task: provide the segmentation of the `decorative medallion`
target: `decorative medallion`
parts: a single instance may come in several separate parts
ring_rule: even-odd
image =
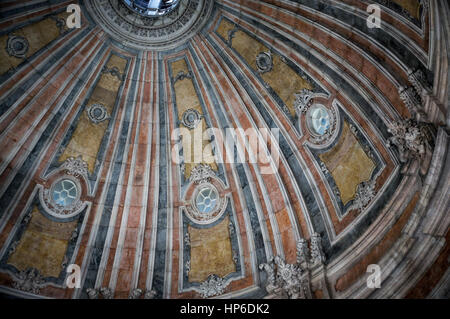
[[[208,20],[211,14],[214,2],[210,0],[180,0],[172,1],[168,7],[169,3],[163,4],[158,0],[152,1],[145,8],[141,5],[139,10],[136,5],[138,2],[142,4],[149,1],[111,0],[85,0],[87,10],[98,24],[113,38],[123,45],[142,50],[164,50],[176,47],[184,43],[194,36],[203,26]]]
[[[26,55],[29,49],[29,43],[27,39],[21,36],[9,35],[7,42],[7,46],[6,49],[9,55],[14,57],[23,59],[26,58]]]
[[[273,68],[273,59],[272,55],[270,51],[266,52],[262,52],[257,55],[256,60],[256,64],[259,72],[261,73],[265,73],[270,72]]]
[[[188,128],[191,129],[195,129],[201,121],[202,116],[197,110],[193,109],[189,109],[183,113],[182,120],[182,124]]]
[[[87,108],[87,113],[89,118],[93,123],[98,124],[110,118],[109,117],[109,116],[106,109],[103,105],[99,104],[95,104]]]

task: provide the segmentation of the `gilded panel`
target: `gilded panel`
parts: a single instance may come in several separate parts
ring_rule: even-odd
[[[222,222],[215,226],[208,229],[199,229],[189,226],[188,229],[190,239],[191,251],[189,278],[189,282],[202,282],[206,280],[210,274],[215,274],[222,278],[231,273],[236,272],[236,266],[233,260],[233,255],[229,229],[230,218],[226,217]]]
[[[8,262],[19,270],[25,270],[29,268],[37,268],[44,277],[59,277],[62,270],[62,265],[67,249],[69,241],[77,225],[77,221],[63,223],[53,222],[41,214],[36,206],[34,207],[30,222],[15,250],[9,257]]]
[[[327,168],[331,173],[339,190],[343,204],[345,205],[350,201],[355,198],[357,187],[362,182],[370,180],[372,173],[376,166],[372,159],[368,156],[361,145],[351,131],[347,122],[345,120],[344,122],[342,134],[338,143],[329,151],[320,155],[320,159],[324,162]]]

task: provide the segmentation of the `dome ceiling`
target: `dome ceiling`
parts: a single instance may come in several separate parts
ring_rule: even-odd
[[[181,0],[158,17],[148,17],[120,0],[84,0],[69,8],[69,1],[30,1],[0,3],[0,200],[0,293],[29,298],[229,298],[401,298],[448,297],[449,232],[448,77],[449,28],[446,1],[410,0],[372,1],[381,11],[381,28],[371,28],[367,1]],[[373,269],[382,271],[380,286],[375,290],[367,280]],[[80,27],[72,23],[79,7]],[[162,1],[144,2],[154,10]]]
[[[159,50],[173,48],[183,44],[198,32],[209,18],[213,7],[213,1],[199,0],[182,0],[169,12],[159,17],[148,17],[133,11],[126,2],[121,0],[104,0],[100,1],[90,0],[86,0],[85,4],[88,11],[96,22],[114,39],[127,46],[145,50]],[[154,5],[155,0],[149,3]]]

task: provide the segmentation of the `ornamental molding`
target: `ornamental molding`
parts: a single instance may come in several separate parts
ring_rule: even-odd
[[[217,296],[223,294],[226,288],[229,284],[229,282],[227,282],[222,278],[215,274],[211,274],[200,286],[200,293],[202,297],[203,298],[207,298]]]
[[[126,46],[141,50],[167,50],[181,45],[193,37],[205,24],[209,19],[214,5],[214,1],[208,0],[181,0],[179,5],[173,11],[166,15],[158,17],[147,17],[140,14],[131,9],[120,0],[85,0],[86,8],[98,25],[115,40]]]

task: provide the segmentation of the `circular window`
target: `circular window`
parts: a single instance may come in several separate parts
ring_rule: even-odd
[[[64,179],[57,182],[54,186],[52,190],[52,199],[58,206],[67,207],[71,206],[77,199],[78,193],[78,189],[75,183],[71,180],[67,179]]]
[[[320,105],[315,105],[310,109],[309,116],[309,121],[310,127],[314,133],[315,133],[319,135],[324,135],[330,127],[331,121],[330,115],[328,111],[324,106]]]
[[[138,13],[147,17],[159,17],[165,15],[169,13],[177,7],[181,0],[122,0],[129,8]]]
[[[219,198],[217,191],[211,187],[206,187],[199,191],[199,192],[196,197],[195,203],[197,208],[199,212],[205,214],[209,214],[213,212],[216,208],[218,204]]]

